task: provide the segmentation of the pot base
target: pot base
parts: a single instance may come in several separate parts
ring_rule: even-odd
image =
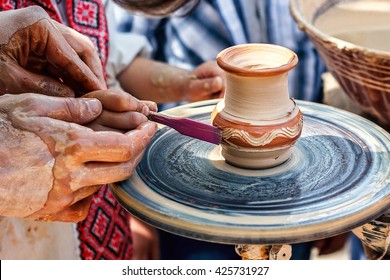
[[[221,153],[227,163],[234,166],[247,169],[262,169],[274,167],[281,164],[287,160],[291,155],[291,147],[280,149],[269,150],[247,149],[239,149],[231,147],[232,146],[221,145],[222,148]]]

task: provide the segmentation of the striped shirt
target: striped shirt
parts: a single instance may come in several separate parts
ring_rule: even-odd
[[[203,62],[215,59],[218,53],[225,48],[234,45],[246,43],[266,43],[277,44],[289,48],[298,55],[299,63],[289,74],[289,84],[290,96],[296,99],[320,102],[322,98],[322,85],[321,74],[325,71],[325,67],[314,47],[304,32],[299,30],[296,23],[290,14],[289,7],[289,0],[202,0],[193,12],[185,17],[151,18],[145,18],[141,16],[135,16],[123,11],[118,15],[119,21],[119,30],[123,32],[132,32],[145,35],[149,40],[154,50],[153,57],[157,60],[163,61],[176,66],[188,69],[192,69]]]

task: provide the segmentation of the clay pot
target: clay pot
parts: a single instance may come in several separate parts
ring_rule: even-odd
[[[217,63],[226,72],[226,90],[224,98],[219,102],[212,113],[212,124],[222,129],[222,155],[228,163],[245,168],[266,168],[278,165],[287,160],[291,153],[290,149],[301,135],[303,121],[301,112],[295,102],[289,97],[288,84],[288,73],[298,62],[297,54],[288,49],[280,46],[267,44],[243,44],[228,48],[219,53],[217,57]]]

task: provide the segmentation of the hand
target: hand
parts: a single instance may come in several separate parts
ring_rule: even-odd
[[[156,103],[149,101],[140,101],[126,92],[115,90],[96,90],[98,91],[90,92],[82,97],[95,98],[101,102],[103,106],[103,110],[100,116],[92,122],[87,125],[89,127],[97,131],[109,130],[113,131],[124,132],[135,128],[148,120],[146,116],[148,115],[150,110],[157,112],[157,107]]]
[[[219,98],[223,98],[225,87],[225,74],[223,70],[219,67],[215,61],[209,61],[199,65],[193,72],[195,78],[188,81],[188,90],[182,92],[185,94],[184,99],[190,102]]]
[[[159,249],[159,238],[158,234],[157,229],[141,221],[134,217],[130,217],[130,221],[132,237],[133,255],[132,260],[157,260],[160,258]]]
[[[126,134],[111,132],[97,132],[78,124],[85,124],[90,122],[100,115],[102,108],[101,103],[95,99],[83,99],[50,97],[37,94],[0,95],[0,140],[0,207],[0,215],[31,218],[39,220],[80,221],[87,215],[91,200],[91,195],[98,190],[99,185],[123,180],[129,177],[141,158],[145,148],[149,143],[157,128],[153,122],[145,122]]]
[[[71,96],[95,90],[106,89],[101,62],[95,49],[90,39],[50,19],[46,12],[38,6],[31,7],[10,11],[2,11],[0,17],[0,73],[0,95],[6,93],[19,93],[32,92],[55,96]]]
[[[160,104],[172,102],[179,102],[183,101],[192,102],[222,97],[224,93],[225,83],[225,74],[219,67],[215,61],[206,62],[197,67],[193,72],[166,64],[148,59],[138,56],[128,66],[118,77],[118,78],[123,89],[139,99],[150,100]]]

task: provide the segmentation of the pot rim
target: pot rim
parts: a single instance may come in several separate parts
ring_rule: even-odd
[[[227,72],[235,75],[252,77],[257,76],[269,76],[278,75],[287,72],[292,69],[297,65],[298,61],[298,56],[291,50],[285,47],[279,45],[273,44],[250,43],[248,44],[241,44],[232,46],[225,49],[220,52],[217,56],[217,62],[220,67]],[[259,69],[249,69],[232,65],[226,61],[226,56],[229,56],[232,52],[236,52],[242,49],[248,48],[249,47],[253,48],[266,49],[279,49],[286,53],[291,53],[291,58],[287,62],[279,66],[267,68]]]

